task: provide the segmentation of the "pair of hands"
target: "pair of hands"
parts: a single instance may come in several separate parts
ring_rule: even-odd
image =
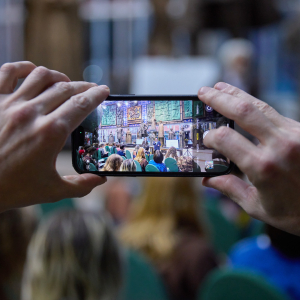
[[[3,65],[0,72],[0,211],[43,202],[51,202],[70,197],[79,197],[87,194],[95,187],[105,182],[106,178],[88,174],[73,176],[60,177],[55,168],[56,159],[68,136],[110,93],[107,87],[84,82],[70,82],[69,78],[63,74],[36,66],[28,61]],[[300,124],[282,116],[265,103],[236,88],[224,83],[219,83],[213,88],[204,87],[199,92],[199,99],[236,123],[259,140],[260,144],[256,146],[232,129],[225,127],[210,131],[204,139],[205,145],[217,150],[235,162],[251,181],[251,185],[233,175],[203,179],[203,185],[217,189],[235,201],[250,215],[283,230],[300,235],[300,196],[298,190],[300,186]],[[26,78],[19,89],[13,92],[19,78]]]

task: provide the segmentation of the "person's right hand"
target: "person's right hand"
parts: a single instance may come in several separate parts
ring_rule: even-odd
[[[203,179],[203,185],[217,189],[228,196],[240,205],[248,214],[273,226],[300,236],[300,123],[282,116],[267,104],[236,88],[224,83],[219,83],[213,88],[204,87],[199,92],[199,99],[225,116],[233,120],[242,128],[257,138],[261,142],[257,147],[231,128],[223,127],[210,131],[203,141],[207,147],[213,148],[232,160],[248,177],[252,184],[247,183],[234,175],[230,175]]]
[[[87,194],[95,187],[105,182],[107,178],[89,174],[61,177],[57,172],[55,166],[57,156],[71,132],[109,95],[109,87],[83,82],[70,82],[69,78],[64,74],[41,67],[37,67],[29,62],[19,62],[4,64],[0,70],[0,212],[9,209],[34,204],[58,201],[64,198],[81,197]],[[14,92],[19,78],[26,78],[20,87]]]

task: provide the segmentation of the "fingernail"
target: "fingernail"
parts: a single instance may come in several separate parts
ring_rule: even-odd
[[[215,89],[222,90],[226,89],[229,85],[228,84],[223,82],[220,82],[215,85]]]
[[[105,85],[101,85],[100,88],[105,89],[108,91],[110,91],[109,87]]]
[[[209,87],[202,87],[199,91],[199,95],[203,95],[207,93],[207,92],[211,90],[211,88]]]

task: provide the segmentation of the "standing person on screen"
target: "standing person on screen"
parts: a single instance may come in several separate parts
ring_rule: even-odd
[[[154,149],[155,152],[157,150],[160,151],[161,144],[160,140],[159,142],[157,138],[155,138],[155,142],[153,143]]]

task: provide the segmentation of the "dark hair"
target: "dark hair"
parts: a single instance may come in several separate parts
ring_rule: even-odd
[[[229,119],[223,116],[224,117],[219,118],[217,122],[216,123],[216,128],[220,128],[219,127],[223,126],[227,127],[227,123],[228,125],[230,121],[229,120]]]
[[[300,237],[286,232],[276,228],[270,225],[266,224],[266,232],[270,238],[273,247],[286,256],[290,258],[300,258]]]
[[[226,161],[227,161],[227,158],[219,152],[215,150],[214,150],[212,154],[212,159],[218,159],[216,158],[222,159]]]
[[[115,142],[111,145],[116,146],[116,143]]]
[[[120,147],[120,144],[118,143],[116,143],[116,147]]]
[[[162,163],[164,158],[164,157],[161,151],[157,150],[156,150],[154,154],[153,160],[157,163]]]
[[[121,144],[120,147],[121,150],[124,150],[125,146],[126,145]]]
[[[147,144],[145,147],[146,152],[147,151],[149,150],[149,146]]]
[[[100,143],[100,148],[104,147],[104,146],[103,142],[101,145]]]
[[[92,146],[87,149],[87,153],[91,153],[96,151],[97,149],[94,147]]]

